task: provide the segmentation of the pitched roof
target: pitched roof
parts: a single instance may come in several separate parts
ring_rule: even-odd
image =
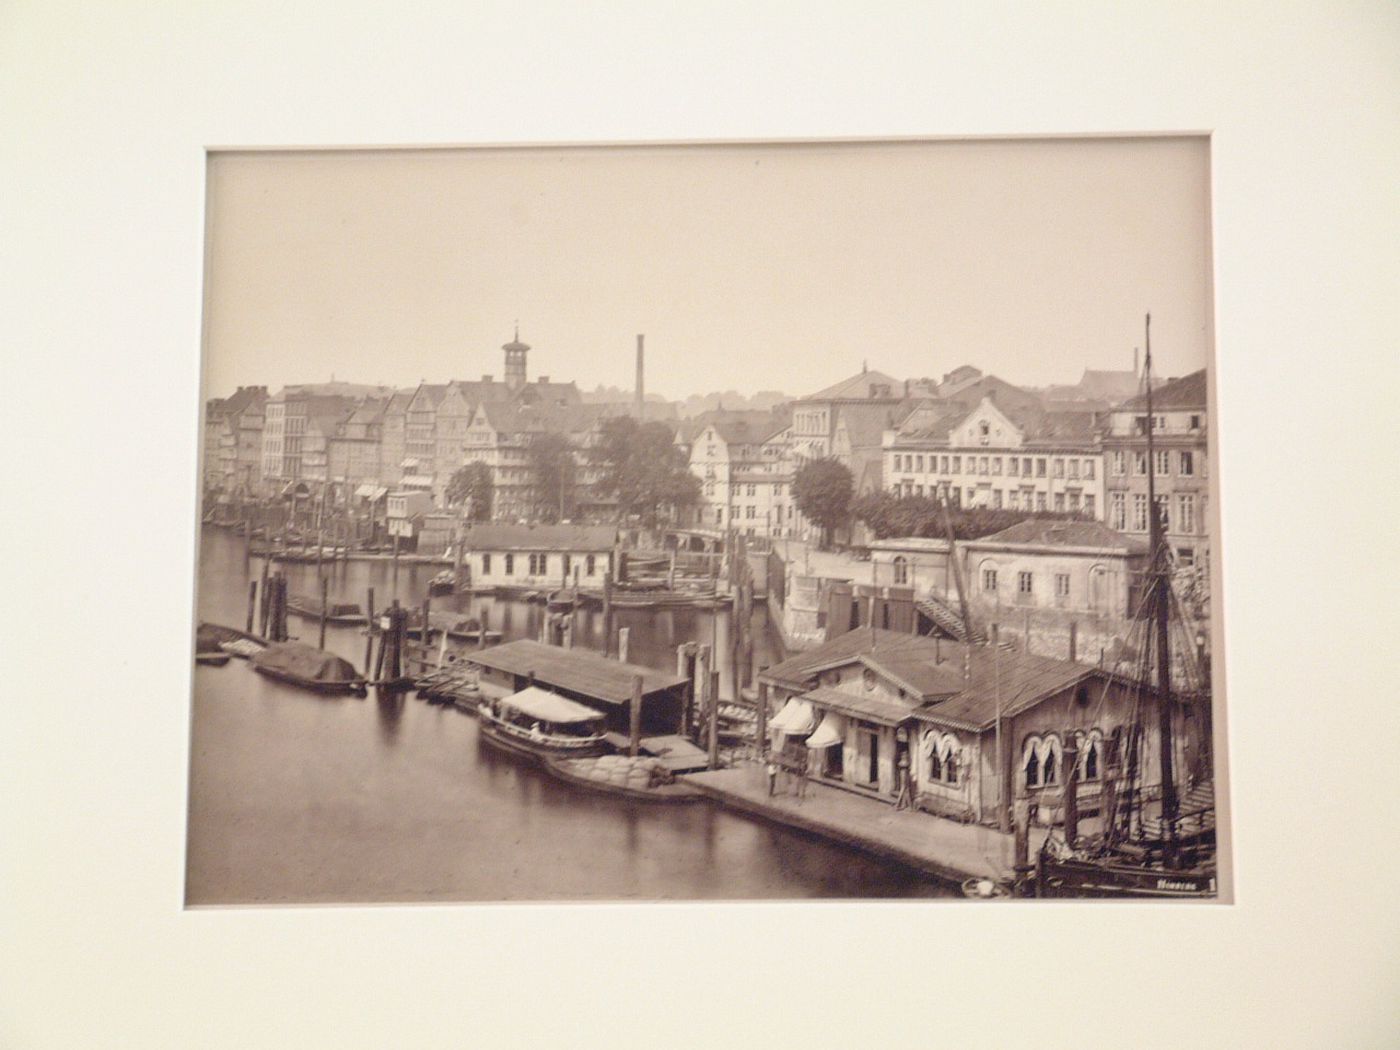
[[[807,652],[799,654],[768,669],[761,677],[789,684],[805,685],[823,669],[847,665],[857,660],[887,671],[896,670],[934,698],[911,710],[912,717],[978,732],[993,727],[998,714],[1011,717],[1086,679],[1105,676],[1096,667],[1017,652],[1005,652],[996,647],[971,645],[870,628],[858,628]]]
[[[1207,380],[1205,368],[1188,375],[1154,387],[1152,397],[1154,411],[1161,410],[1199,408],[1204,410],[1207,405]],[[1146,408],[1146,395],[1139,395],[1123,403],[1119,408],[1133,410]]]
[[[569,525],[527,525],[476,523],[467,526],[464,532],[464,549],[493,551],[502,550],[539,551],[610,551],[617,539],[617,530],[611,526]]]
[[[898,396],[896,392],[900,385],[898,381],[882,372],[874,371],[864,371],[799,400],[810,401],[878,398],[891,399]],[[877,394],[874,389],[881,386],[888,387],[888,392]]]
[[[524,639],[485,649],[464,651],[463,657],[467,662],[521,676],[533,674],[537,683],[585,695],[591,699],[623,705],[630,701],[635,676],[643,677],[643,695],[681,685],[687,680],[683,677],[645,667],[606,658],[599,654],[581,649],[567,649]]]
[[[1032,518],[1017,523],[996,533],[967,541],[965,545],[990,544],[1023,544],[1137,551],[1142,545],[1139,541],[1114,530],[1098,521],[1072,521]]]
[[[1131,397],[1140,389],[1140,376],[1133,370],[1093,370],[1085,368],[1078,386],[1078,395],[1086,399],[1106,399],[1114,402]]]
[[[897,725],[913,715],[913,705],[875,696],[864,696],[833,688],[818,688],[803,694],[802,699],[810,701],[821,707],[832,709],[863,719],[887,725]]]

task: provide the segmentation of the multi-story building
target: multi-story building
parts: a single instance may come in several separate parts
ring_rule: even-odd
[[[477,406],[464,435],[465,451],[457,466],[480,462],[491,470],[493,485],[493,517],[505,522],[535,517],[543,501],[561,500],[565,517],[598,503],[595,486],[599,469],[588,460],[587,451],[596,440],[606,406],[578,404],[521,404],[518,398],[508,402],[484,401]],[[561,435],[574,451],[575,473],[573,489],[560,494],[540,492],[530,447],[538,436],[549,433]]]
[[[347,500],[362,486],[369,485],[377,488],[382,486],[382,422],[387,402],[382,399],[364,399],[336,423],[334,433],[328,440],[328,474],[338,500]]]
[[[936,403],[912,412],[899,427],[886,431],[884,442],[884,475],[888,490],[908,497],[945,493],[953,505],[1073,513],[1099,519],[1103,513],[1103,475],[1102,452],[1092,412],[1048,412],[1033,401],[1008,409],[992,392],[967,411],[958,403]]]
[[[860,373],[797,401],[792,405],[792,454],[799,461],[831,457],[835,452],[834,445],[838,424],[844,413],[868,414],[874,411],[876,418],[883,419],[886,413],[896,408],[902,400],[897,381],[881,372],[864,370]]]
[[[289,386],[279,391],[267,400],[261,447],[263,477],[272,484],[275,493],[285,491],[290,483],[304,479],[323,482],[329,478],[327,441],[335,429],[335,423],[353,408],[356,398],[383,388],[353,387],[349,384],[322,384],[315,386]],[[310,455],[308,459],[308,433],[312,419],[317,420],[310,442]],[[347,393],[321,393],[324,388],[345,389]]]
[[[697,526],[721,530],[731,527],[754,530],[753,535],[768,534],[773,501],[768,469],[770,462],[764,455],[765,445],[774,434],[787,428],[787,421],[766,412],[717,410],[700,414],[691,425],[695,435],[690,444],[690,470],[702,483],[701,501],[697,509]]]
[[[241,387],[222,404],[219,444],[219,460],[220,484],[225,492],[246,497],[257,493],[261,479],[261,448],[267,390],[265,386]]]
[[[1101,438],[1106,468],[1107,524],[1119,531],[1144,537],[1148,531],[1148,469],[1153,471],[1157,502],[1166,525],[1166,537],[1183,582],[1203,610],[1210,573],[1207,380],[1204,369],[1156,387],[1152,393],[1153,411],[1149,420],[1144,395],[1128,400],[1111,412]],[[1153,462],[1149,463],[1147,444],[1149,426],[1153,442]]]

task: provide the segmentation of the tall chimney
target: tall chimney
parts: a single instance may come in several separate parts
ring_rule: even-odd
[[[635,394],[637,414],[639,421],[644,419],[645,406],[644,395],[644,334],[637,334],[636,366],[636,385]]]
[[[1139,375],[1139,348],[1135,347],[1134,350],[1134,360],[1133,373],[1135,376]]]

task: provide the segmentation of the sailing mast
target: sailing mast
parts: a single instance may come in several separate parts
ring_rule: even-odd
[[[1155,450],[1154,437],[1155,421],[1152,402],[1152,366],[1149,312],[1145,324],[1145,359],[1147,462],[1149,527],[1151,607],[1156,636],[1158,684],[1159,741],[1161,776],[1161,825],[1163,837],[1163,864],[1169,868],[1177,867],[1176,832],[1178,802],[1174,777],[1174,756],[1169,649],[1170,564],[1155,492]]]

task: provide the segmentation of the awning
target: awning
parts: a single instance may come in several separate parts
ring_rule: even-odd
[[[402,484],[407,487],[431,488],[433,484],[433,478],[430,476],[418,475],[405,475],[402,480]]]
[[[828,713],[818,728],[805,742],[806,746],[810,749],[822,749],[842,744],[844,727],[840,721],[840,716]]]
[[[575,724],[598,720],[605,717],[602,712],[534,686],[502,699],[501,704],[514,709],[524,715],[554,724]]]
[[[372,502],[376,502],[387,494],[387,488],[377,486],[367,483],[361,485],[356,489],[355,494],[356,498],[368,499]]]
[[[811,732],[816,725],[816,716],[810,704],[792,697],[769,724],[769,728],[791,735],[804,735]]]
[[[407,458],[402,461],[400,465],[402,469],[415,469],[419,467],[419,460],[415,458]]]

